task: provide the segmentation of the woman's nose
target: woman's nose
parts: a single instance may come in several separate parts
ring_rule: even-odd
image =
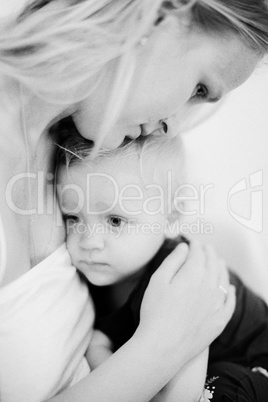
[[[84,234],[83,235],[80,244],[81,248],[88,251],[97,250],[103,250],[105,246],[105,242],[104,235],[101,233],[96,233],[93,229],[92,233],[91,231],[88,231]]]
[[[177,114],[175,114],[170,117],[169,118],[162,121],[166,126],[166,133],[167,137],[171,138],[175,137],[179,134],[180,130],[180,116]]]
[[[146,136],[149,135],[154,134],[166,136],[167,138],[171,138],[175,136],[179,133],[179,121],[178,117],[172,116],[172,117],[153,123],[147,123],[142,125],[142,135]]]

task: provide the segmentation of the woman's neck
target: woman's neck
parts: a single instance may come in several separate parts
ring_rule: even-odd
[[[43,151],[46,152],[46,147],[41,146],[46,141],[48,128],[59,119],[68,115],[74,112],[74,107],[63,105],[57,105],[48,103],[32,94],[28,94],[24,89],[20,89],[21,109],[22,131],[23,129],[25,138],[27,135],[29,150],[31,155],[34,159],[38,149],[38,157],[40,161],[40,150],[42,155]],[[46,137],[44,142],[43,137]]]
[[[42,137],[46,136],[46,130],[51,124],[62,116],[67,114],[70,109],[66,106],[50,104],[40,99],[15,81],[5,77],[4,79],[0,75],[0,116],[1,120],[0,135],[0,147],[1,159],[5,158],[7,163],[17,169],[24,169],[27,159],[28,168],[34,168],[34,160],[37,152],[39,156],[39,160],[42,160],[42,153],[46,156],[46,141],[42,141]],[[45,144],[40,146],[40,142]]]

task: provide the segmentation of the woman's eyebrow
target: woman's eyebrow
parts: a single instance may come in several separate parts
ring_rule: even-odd
[[[222,96],[223,95],[219,93],[218,95],[211,97],[210,96],[207,100],[208,103],[215,103],[221,100]]]
[[[211,103],[215,103],[219,101],[223,97],[224,93],[224,90],[222,86],[217,82],[217,83],[211,85],[211,95],[208,97],[207,102]]]

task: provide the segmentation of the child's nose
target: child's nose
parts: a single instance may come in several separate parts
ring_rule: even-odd
[[[103,234],[93,233],[85,233],[82,238],[80,244],[81,248],[85,250],[92,250],[97,249],[95,250],[100,250],[104,249],[105,245],[105,241],[104,236]]]

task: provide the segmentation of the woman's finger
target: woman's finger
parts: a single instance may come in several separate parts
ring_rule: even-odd
[[[229,285],[229,287],[227,297],[224,306],[224,313],[223,311],[224,317],[223,317],[227,326],[227,324],[231,318],[234,312],[236,304],[236,290],[235,286],[231,285]]]
[[[218,286],[218,288],[220,292],[224,302],[225,304],[227,300],[229,295],[230,290],[230,286],[229,275],[227,268],[224,262],[222,262],[219,279]]]
[[[229,274],[228,269],[225,262],[222,258],[217,255],[214,249],[210,244],[206,244],[204,247],[206,258],[206,262],[207,274],[210,281],[212,287],[214,288],[216,287],[221,289],[224,294],[225,289],[228,293],[229,283]]]
[[[196,241],[191,241],[189,248],[187,259],[187,269],[185,273],[192,282],[196,282],[196,284],[201,284],[202,280],[206,275],[206,263],[205,265],[206,259],[205,252],[204,252],[202,244]],[[180,281],[180,275],[178,270],[173,277],[173,282]]]
[[[189,250],[189,246],[185,243],[180,243],[166,258],[156,272],[155,275],[161,275],[166,282],[170,282],[185,262],[188,256]]]
[[[208,244],[204,246],[206,253],[206,264],[208,272],[209,277],[211,282],[211,287],[215,289],[216,286],[218,291],[219,289],[220,298],[224,303],[227,301],[229,290],[230,283],[229,278],[229,273],[225,262],[222,258],[218,257],[211,245]]]

